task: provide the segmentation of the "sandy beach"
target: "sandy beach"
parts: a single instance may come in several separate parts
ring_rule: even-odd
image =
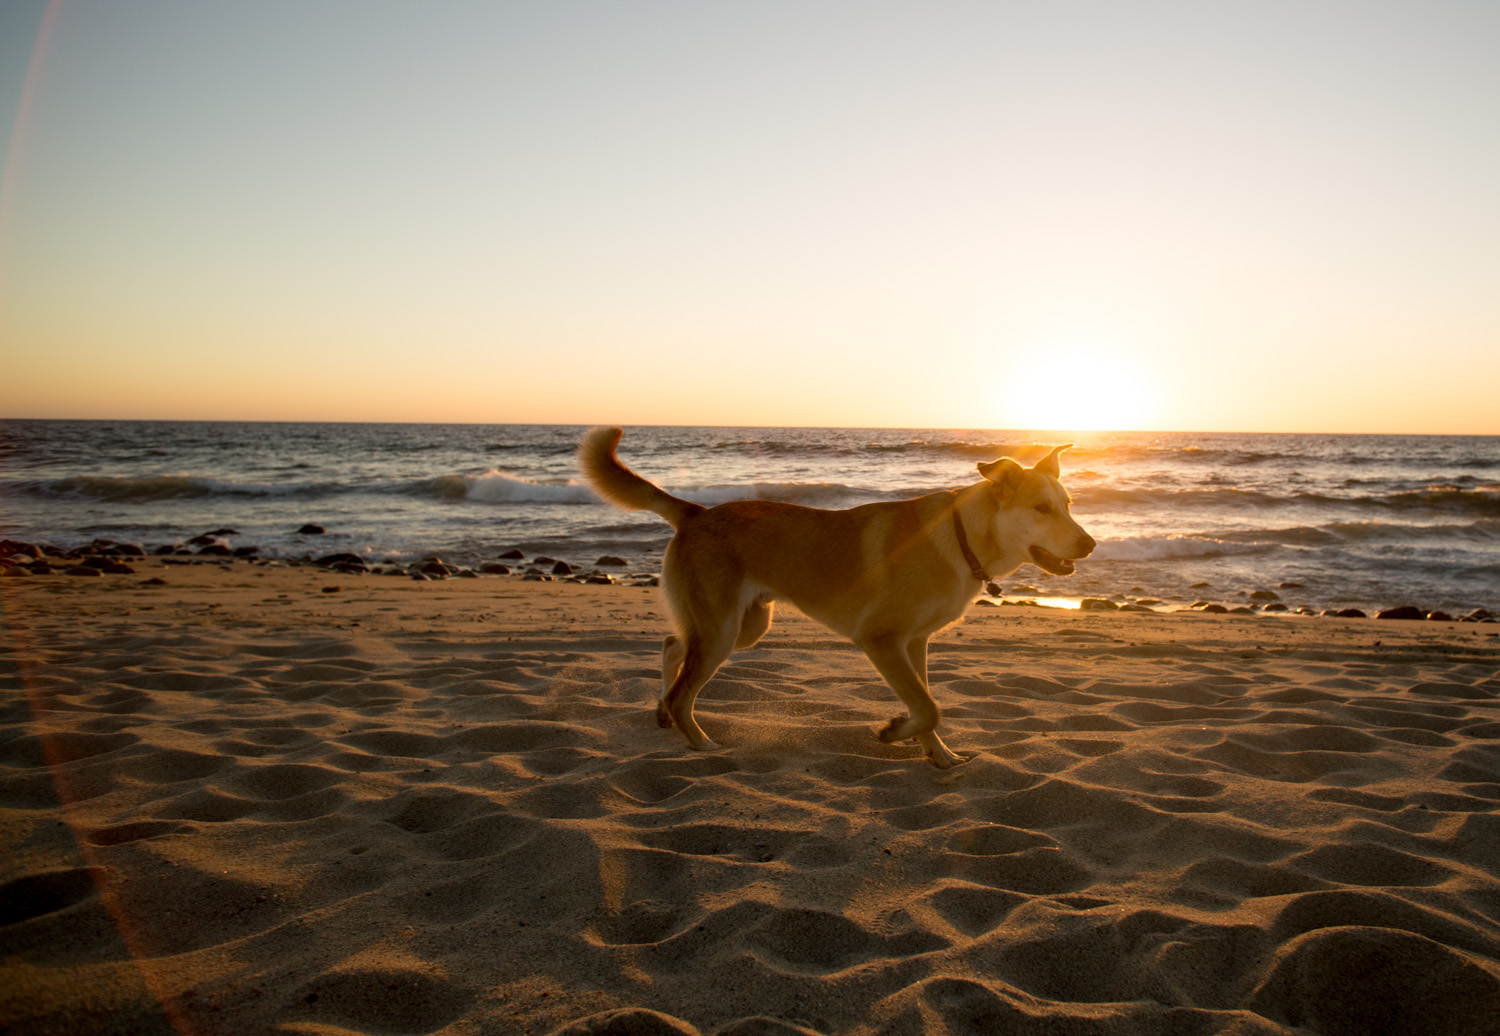
[[[913,744],[881,745],[873,731],[898,709],[857,649],[787,609],[761,644],[732,658],[699,699],[698,718],[723,750],[696,754],[653,721],[666,616],[655,589],[527,583],[507,577],[431,582],[239,563],[165,566],[155,559],[128,576],[6,578],[0,773],[0,1021],[9,1034],[628,1034],[888,1036],[988,1033],[1482,1036],[1500,1031],[1500,625],[1196,614],[1130,614],[982,606],[934,640],[930,670],[948,745],[975,758],[947,773],[926,764]]]

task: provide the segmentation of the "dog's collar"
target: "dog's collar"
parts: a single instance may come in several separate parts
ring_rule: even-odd
[[[974,578],[982,583],[989,582],[989,577],[970,548],[963,524],[956,506],[951,512],[954,530],[960,551]]]

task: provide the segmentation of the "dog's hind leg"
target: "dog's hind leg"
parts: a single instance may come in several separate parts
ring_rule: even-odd
[[[736,649],[748,648],[757,642],[766,632],[771,624],[773,616],[773,601],[756,600],[747,606],[743,613],[739,630],[734,645]]]
[[[662,694],[658,701],[657,719],[659,726],[666,728],[673,726],[673,719],[666,706],[666,697],[681,668],[685,649],[682,639],[674,633],[664,638],[662,650]]]
[[[696,631],[684,634],[681,639],[681,662],[676,675],[658,707],[659,722],[664,726],[676,725],[693,749],[704,750],[716,747],[699,726],[693,715],[694,701],[699,691],[729,655],[733,641],[732,630],[714,630],[705,635]],[[663,713],[669,722],[661,722]]]

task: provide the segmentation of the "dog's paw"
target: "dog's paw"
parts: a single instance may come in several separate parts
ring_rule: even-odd
[[[945,749],[940,753],[928,753],[926,757],[932,764],[940,769],[948,769],[965,764],[972,759],[974,755],[959,755]]]
[[[913,735],[905,730],[911,723],[909,716],[902,715],[891,718],[876,734],[880,741],[887,744],[910,739]]]
[[[656,719],[659,726],[664,729],[668,729],[674,727],[674,721],[672,716],[665,706],[658,706],[656,713]]]
[[[699,728],[690,731],[684,724],[678,727],[684,736],[689,748],[694,751],[710,752],[720,749],[721,745],[711,739]]]

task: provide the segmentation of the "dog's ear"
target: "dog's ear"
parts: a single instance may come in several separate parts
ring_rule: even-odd
[[[1035,464],[1032,469],[1055,479],[1060,478],[1060,469],[1058,457],[1061,451],[1071,448],[1075,444],[1066,444],[1055,448],[1047,455]]]
[[[1010,495],[1016,488],[1025,474],[1025,469],[1012,458],[1004,457],[992,462],[982,462],[977,465],[979,472],[987,479],[994,483],[1004,496]]]

